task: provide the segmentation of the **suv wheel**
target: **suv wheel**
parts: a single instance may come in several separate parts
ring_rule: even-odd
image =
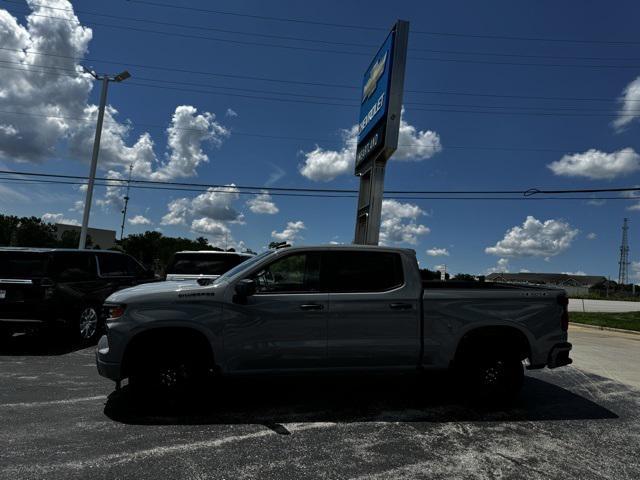
[[[95,340],[99,332],[99,317],[97,311],[94,307],[86,307],[80,313],[78,321],[75,325],[77,338],[82,342],[91,342]]]
[[[521,389],[524,376],[523,365],[518,355],[512,352],[499,350],[494,352],[489,352],[467,359],[461,366],[461,377],[464,389],[472,393],[473,397],[483,402],[496,403],[507,403],[513,400]]]

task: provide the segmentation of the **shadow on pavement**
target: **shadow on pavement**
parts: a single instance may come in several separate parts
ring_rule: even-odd
[[[449,378],[443,375],[430,376],[426,378],[413,376],[392,378],[386,377],[328,377],[237,379],[217,380],[211,392],[194,396],[179,404],[160,406],[157,400],[136,401],[126,387],[109,396],[104,412],[112,420],[132,424],[262,424],[279,433],[288,433],[282,424],[292,422],[365,422],[369,421],[404,422],[509,421],[608,419],[619,418],[616,414],[601,406],[560,386],[527,376],[521,396],[509,408],[481,407],[455,393]]]
[[[3,339],[0,343],[0,356],[53,356],[62,355],[86,348],[91,345],[77,342],[73,342],[59,335],[51,333],[38,332],[36,333],[25,333],[15,334],[11,337]]]

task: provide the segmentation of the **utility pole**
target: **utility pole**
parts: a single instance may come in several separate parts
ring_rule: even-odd
[[[123,240],[123,235],[125,224],[127,210],[130,190],[130,186],[132,175],[133,164],[131,164],[129,168],[129,174],[127,184],[126,194],[124,198],[124,207],[121,212],[123,215],[121,227],[121,235],[120,239]]]
[[[624,218],[622,230],[622,240],[620,248],[619,271],[618,284],[622,286],[628,284],[629,253],[628,238],[628,219]]]
[[[94,79],[102,81],[102,85],[99,109],[93,148],[92,158],[83,214],[83,218],[78,249],[84,249],[86,245],[86,239],[90,214],[98,157],[107,96],[108,86],[110,81],[120,82],[132,76],[126,70],[114,76],[106,75],[99,75],[92,71],[85,68],[85,73],[89,73]]]

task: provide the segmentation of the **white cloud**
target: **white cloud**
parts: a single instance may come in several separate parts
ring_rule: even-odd
[[[243,216],[232,206],[233,202],[239,200],[239,190],[232,184],[224,187],[214,188],[210,188],[205,192],[195,197],[191,202],[191,211],[194,216],[201,216],[220,221],[227,221],[239,223],[243,223]]]
[[[606,200],[602,199],[597,199],[596,198],[586,201],[587,205],[595,206],[599,207],[604,205],[605,203],[606,205]]]
[[[450,255],[449,251],[445,248],[439,248],[435,247],[430,249],[426,250],[426,255],[435,257],[436,256],[448,256]]]
[[[294,222],[292,221],[288,222],[284,230],[280,232],[274,230],[270,233],[273,239],[279,241],[285,241],[288,243],[293,243],[294,241],[302,238],[300,235],[302,230],[306,229],[304,222],[299,220]]]
[[[265,182],[265,186],[271,186],[277,182],[287,174],[281,167],[270,162],[267,163],[274,169],[269,175],[269,176]]]
[[[4,185],[0,185],[0,201],[8,203],[14,202],[19,203],[25,203],[29,202],[29,198],[16,190]]]
[[[595,232],[591,232],[587,234],[586,237],[589,240],[593,240],[597,238],[597,234]]]
[[[593,149],[580,153],[566,155],[559,160],[547,165],[548,168],[552,170],[554,174],[572,177],[585,177],[591,179],[605,179],[609,180],[638,171],[640,168],[640,156],[631,148],[625,148],[618,151],[608,153]]]
[[[180,198],[171,201],[168,205],[168,212],[161,218],[161,225],[186,225],[186,220],[190,210],[191,201],[186,198]]]
[[[168,160],[155,172],[150,176],[156,180],[166,180],[179,177],[188,177],[195,176],[197,167],[201,164],[209,161],[208,155],[202,150],[203,142],[208,141],[219,147],[222,143],[222,140],[230,134],[227,129],[215,121],[215,115],[208,112],[197,114],[197,110],[194,106],[183,105],[177,107],[173,115],[171,125],[167,128],[168,138],[168,147],[170,151]]]
[[[343,146],[338,150],[328,150],[318,146],[310,152],[304,152],[305,159],[304,164],[299,168],[301,174],[310,180],[327,182],[342,174],[351,173],[354,167],[358,125],[342,131]],[[419,161],[430,158],[443,149],[438,133],[429,130],[423,131],[418,129],[404,120],[404,107],[399,130],[398,148],[392,157],[392,160],[404,161],[408,160]]]
[[[237,117],[238,115],[238,113],[232,109],[230,108],[229,107],[226,111],[225,115],[229,117]]]
[[[348,130],[343,130],[342,134],[344,146],[338,151],[332,150],[326,150],[317,145],[314,150],[304,153],[305,159],[304,163],[300,168],[300,173],[305,177],[311,180],[326,182],[332,180],[338,176],[349,172],[353,170],[355,155],[355,142],[357,138],[358,125],[354,125]]]
[[[640,117],[640,76],[639,76],[625,87],[619,100],[621,107],[618,113],[618,117],[612,123],[613,127],[618,131],[622,130],[636,118]]]
[[[249,208],[253,213],[260,214],[275,214],[279,212],[279,210],[275,203],[272,201],[272,197],[266,191],[262,191],[264,192],[258,195],[253,198],[249,199],[246,203]]]
[[[522,268],[519,271],[519,273],[530,273],[530,270]]]
[[[62,224],[79,226],[81,224],[77,220],[73,219],[64,218],[64,214],[60,213],[46,213],[42,215],[41,220],[46,223],[58,223]]]
[[[83,161],[91,158],[98,107],[87,102],[95,83],[90,75],[83,73],[80,64],[87,51],[93,30],[81,25],[74,13],[72,4],[65,0],[49,0],[45,2],[27,1],[32,14],[27,15],[24,27],[9,12],[0,9],[0,60],[18,67],[3,70],[0,80],[0,106],[1,110],[31,113],[35,115],[18,115],[4,114],[0,120],[0,156],[19,162],[42,162],[60,150],[66,148],[65,156]],[[230,133],[215,120],[215,115],[206,112],[197,115],[195,107],[184,105],[176,107],[168,130],[167,158],[165,162],[159,162],[154,151],[154,143],[149,133],[143,133],[132,144],[127,140],[133,126],[128,122],[122,123],[117,120],[117,109],[107,105],[100,149],[100,168],[125,170],[132,164],[134,177],[164,179],[196,175],[196,167],[209,159],[200,146],[207,140],[217,145]],[[55,9],[55,19],[51,15],[51,8]],[[30,52],[40,52],[46,55],[40,55]]]
[[[497,273],[508,273],[509,271],[509,260],[506,258],[500,258],[497,262],[496,266],[488,268],[486,271],[486,274]]]
[[[125,192],[122,182],[114,181],[107,181],[106,184],[107,184],[104,196],[102,199],[96,200],[96,204],[100,206],[107,211],[111,210],[120,212],[124,207],[124,200]],[[107,178],[118,179],[124,179],[123,175],[114,170],[109,170],[107,173]]]
[[[74,202],[74,206],[70,208],[69,207],[69,211],[78,212],[83,212],[85,203],[83,200],[78,200]]]
[[[418,237],[428,234],[431,230],[424,225],[417,223],[418,217],[425,215],[424,211],[416,205],[408,203],[401,203],[395,200],[383,200],[382,204],[380,238],[380,243],[384,245],[404,243],[414,245],[418,243]]]
[[[137,215],[127,220],[132,225],[151,225],[153,222],[149,219],[146,217],[142,215]]]
[[[538,256],[549,258],[559,254],[569,248],[573,240],[580,231],[572,228],[568,223],[560,220],[550,219],[543,222],[532,216],[528,216],[521,226],[515,226],[508,230],[503,239],[497,242],[494,246],[485,248],[485,253],[503,257],[515,257]]]
[[[630,278],[634,281],[636,282],[640,280],[640,261],[635,261],[631,262],[631,267]]]
[[[568,275],[573,276],[583,276],[588,275],[583,271],[579,270],[575,272],[562,272],[560,273]]]

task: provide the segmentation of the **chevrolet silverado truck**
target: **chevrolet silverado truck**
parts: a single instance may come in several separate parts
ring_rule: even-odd
[[[98,373],[115,381],[117,389],[126,377],[133,392],[174,392],[212,375],[242,375],[296,373],[377,372],[406,372],[448,368],[460,373],[465,387],[472,387],[478,396],[511,398],[520,388],[523,378],[523,363],[531,369],[569,365],[571,344],[567,342],[568,302],[564,290],[487,282],[422,282],[414,250],[372,246],[334,245],[305,247],[297,246],[272,250],[250,258],[213,281],[167,282],[136,286],[112,294],[104,304],[107,332],[99,341],[96,353]]]

